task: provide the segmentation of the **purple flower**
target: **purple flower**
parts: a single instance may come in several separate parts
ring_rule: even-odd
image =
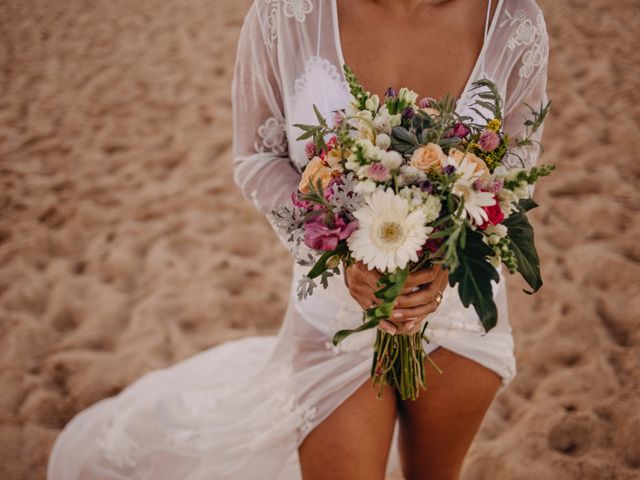
[[[433,189],[433,186],[431,182],[427,179],[418,182],[417,185],[423,192],[432,193]]]
[[[394,87],[389,87],[386,92],[385,95],[386,97],[390,98],[394,98],[397,96],[397,92]]]
[[[358,225],[357,221],[346,223],[344,219],[340,216],[336,217],[333,226],[326,225],[323,220],[323,215],[319,215],[304,224],[304,243],[309,247],[318,250],[331,251],[336,249],[339,241],[347,238],[357,229]]]
[[[484,130],[481,134],[479,138],[478,143],[480,149],[485,152],[490,152],[496,149],[500,143],[500,138],[498,134],[494,131],[490,130]]]
[[[417,105],[418,105],[418,107],[422,109],[431,108],[433,104],[432,103],[432,99],[428,97],[424,97],[420,99]]]
[[[367,168],[367,176],[374,181],[383,182],[388,180],[390,176],[389,171],[383,164],[379,163],[372,163]]]
[[[455,166],[451,165],[446,165],[443,169],[444,173],[448,175],[449,175],[453,174],[456,170]]]
[[[299,208],[301,208],[307,210],[312,210],[314,205],[314,203],[310,201],[306,200],[301,200],[299,197],[299,193],[297,192],[292,192],[291,197],[293,205]]]
[[[310,159],[317,155],[316,148],[316,147],[313,141],[309,141],[305,146],[305,153],[308,159]]]
[[[460,123],[456,123],[453,128],[445,133],[445,138],[457,137],[462,138],[466,137],[470,133],[470,129],[465,126],[464,124]]]
[[[415,111],[410,107],[406,107],[402,112],[402,118],[405,119],[412,119],[415,115]]]

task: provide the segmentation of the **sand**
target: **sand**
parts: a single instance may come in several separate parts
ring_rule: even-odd
[[[276,333],[285,309],[290,273],[289,257],[266,222],[241,195],[231,180],[230,84],[237,34],[250,0],[64,1],[4,0],[0,10],[0,479],[44,479],[47,455],[56,434],[75,413],[102,398],[114,394],[149,370],[167,366],[213,345],[247,335]],[[541,1],[551,38],[549,93],[555,104],[545,132],[545,160],[558,164],[558,172],[538,185],[535,196],[542,206],[532,213],[545,283],[536,296],[525,295],[519,278],[509,278],[509,307],[515,335],[519,373],[508,389],[495,400],[465,463],[463,479],[640,479],[640,242],[640,194],[640,97],[635,80],[640,72],[640,49],[637,40],[640,11],[635,0],[611,2],[606,0]]]

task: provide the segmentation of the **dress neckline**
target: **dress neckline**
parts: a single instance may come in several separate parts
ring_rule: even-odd
[[[484,74],[484,58],[496,27],[499,16],[502,10],[504,0],[498,0],[495,11],[491,19],[490,26],[483,40],[483,44],[473,67],[461,94],[457,99],[458,103],[465,97],[470,87],[478,73]],[[338,69],[342,80],[346,82],[346,78],[344,74],[343,66],[345,62],[340,33],[339,21],[337,7],[337,0],[331,0],[332,18],[335,48],[340,64]],[[482,69],[482,73],[477,71]],[[487,14],[490,15],[490,10]]]

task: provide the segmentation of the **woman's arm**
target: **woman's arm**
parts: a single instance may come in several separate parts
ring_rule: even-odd
[[[245,18],[240,34],[232,84],[233,140],[233,178],[245,198],[251,200],[258,211],[265,214],[285,203],[291,203],[290,194],[297,190],[301,176],[291,163],[288,150],[284,111],[276,45],[277,39],[272,38],[266,25],[267,13],[261,11],[262,3],[255,1]],[[285,239],[270,221],[283,244],[289,248]]]
[[[513,141],[520,140],[530,133],[523,122],[532,118],[528,105],[537,110],[548,102],[547,91],[548,38],[542,12],[537,9],[529,13],[530,21],[538,29],[533,43],[524,45],[518,47],[518,54],[515,58],[507,85],[507,96],[505,104],[504,123],[504,130]],[[504,164],[507,169],[520,167],[531,168],[537,164],[541,149],[539,144],[541,140],[544,128],[540,126],[537,131],[529,136],[533,143],[513,150],[516,155],[508,155],[505,159]],[[530,195],[534,194],[534,186],[529,184]]]

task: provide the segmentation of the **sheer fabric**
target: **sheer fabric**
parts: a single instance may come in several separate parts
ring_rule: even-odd
[[[305,436],[368,379],[375,331],[359,333],[334,348],[329,340],[337,329],[359,325],[362,311],[344,285],[342,277],[332,277],[328,290],[319,290],[302,302],[296,298],[296,284],[306,270],[293,262],[290,297],[282,326],[277,336],[250,337],[211,348],[168,368],[148,373],[114,397],[104,399],[76,415],[59,436],[50,455],[49,480],[98,479],[273,479],[292,480],[300,478],[297,449]],[[332,110],[344,107],[350,96],[341,69],[342,61],[336,0],[256,0],[251,6],[240,33],[232,92],[234,120],[234,179],[244,195],[262,214],[290,200],[290,195],[297,187],[305,162],[304,143],[294,140],[299,134],[293,123],[313,123],[312,103],[330,120]],[[534,0],[499,0],[485,37],[484,45],[458,104],[458,112],[476,116],[469,108],[471,82],[484,76],[493,79],[505,99],[505,129],[513,138],[523,137],[524,102],[536,107],[546,99],[548,42],[543,15]],[[500,282],[492,286],[499,313],[499,324],[485,336],[473,309],[462,306],[455,288],[446,287],[439,311],[429,316],[427,352],[442,346],[498,372],[505,387],[516,373],[512,331],[509,323],[504,276],[500,268]],[[528,167],[536,164],[540,150],[535,144],[521,149],[520,156]],[[394,439],[389,469],[397,467],[397,443]],[[509,168],[521,166],[515,157],[506,164]],[[285,237],[278,235],[282,243],[289,248]]]

